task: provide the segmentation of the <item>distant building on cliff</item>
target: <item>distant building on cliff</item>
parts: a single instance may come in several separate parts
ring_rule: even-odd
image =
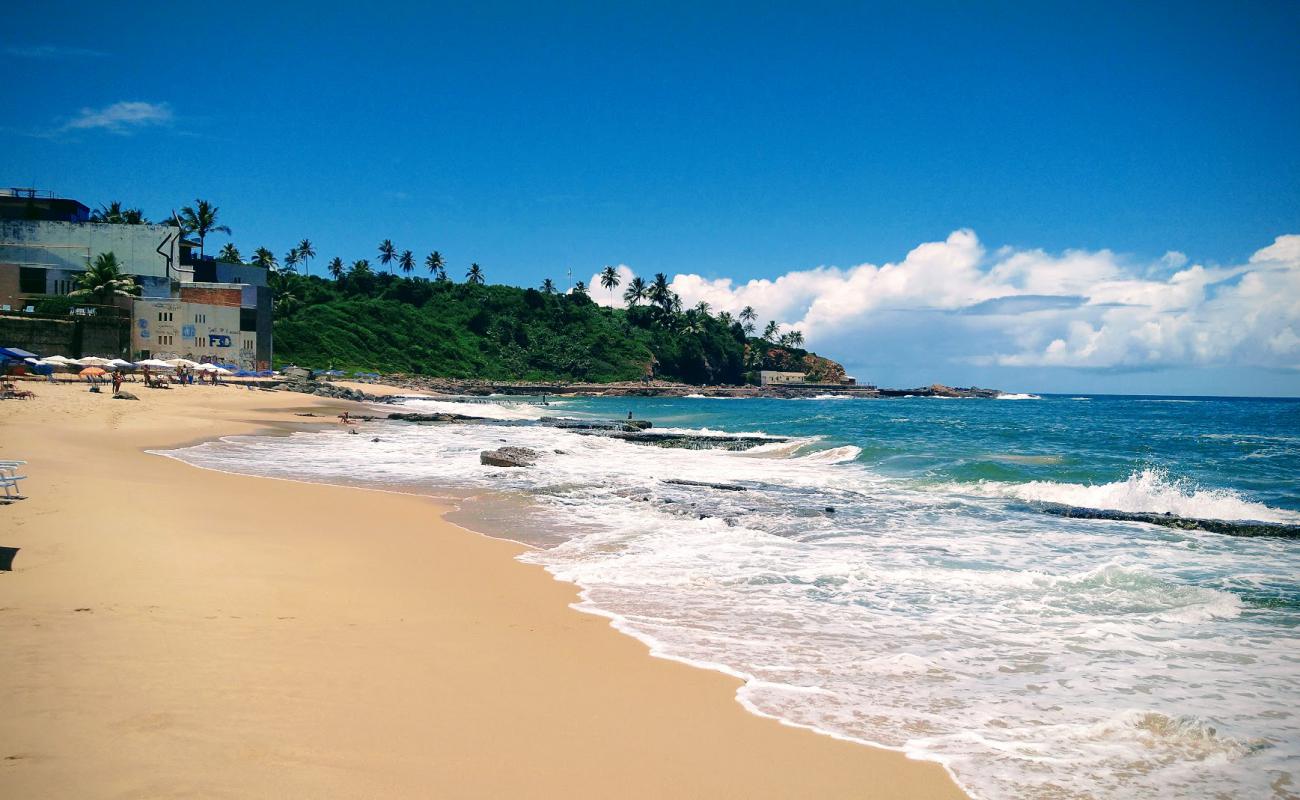
[[[806,374],[801,372],[787,372],[768,370],[762,370],[760,373],[760,385],[763,386],[796,384],[803,384],[806,378]]]
[[[270,369],[272,353],[272,297],[264,268],[222,262],[196,256],[197,244],[187,240],[174,224],[130,224],[90,222],[89,209],[81,202],[27,189],[0,190],[0,316],[6,336],[14,339],[22,329],[18,318],[51,321],[114,315],[130,316],[130,335],[122,337],[122,348],[134,360],[151,357],[182,357],[255,369]],[[138,299],[119,298],[112,303],[120,312],[89,302],[62,300],[77,288],[79,277],[97,255],[111,251],[141,291]],[[52,326],[44,325],[46,340]]]

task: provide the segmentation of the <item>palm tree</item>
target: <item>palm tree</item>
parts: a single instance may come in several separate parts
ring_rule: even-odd
[[[671,310],[673,305],[672,294],[668,280],[665,274],[661,272],[656,274],[653,281],[648,290],[649,298],[650,302],[659,307],[666,312]]]
[[[409,275],[415,268],[414,256],[411,250],[405,250],[401,255],[398,261],[399,266],[404,273]]]
[[[92,212],[90,216],[90,221],[96,223],[108,223],[113,224],[122,222],[122,205],[121,201],[113,201],[107,205],[101,204],[100,208]]]
[[[709,316],[711,309],[710,304],[704,301],[700,301],[694,308],[697,313],[703,316]]]
[[[386,239],[378,246],[379,260],[384,266],[388,267],[391,275],[391,265],[397,256],[397,251],[391,240]]]
[[[779,330],[778,322],[774,321],[769,321],[763,332],[762,339],[768,342],[773,342]]]
[[[220,232],[230,235],[232,230],[227,225],[217,225],[219,208],[202,199],[196,199],[195,206],[187,206],[182,208],[179,218],[182,227],[186,232],[198,235],[200,246],[200,257],[204,255],[205,238],[209,233]]]
[[[732,313],[725,311],[719,313],[718,318],[719,321],[728,328],[730,328],[734,321]]]
[[[284,264],[286,271],[292,272],[296,272],[296,267],[300,260],[300,255],[298,250],[296,247],[289,250],[284,259]]]
[[[237,247],[232,243],[226,243],[223,247],[218,256],[218,261],[230,263],[242,263],[242,257]]]
[[[300,260],[304,265],[305,274],[310,275],[309,260],[317,256],[313,245],[309,239],[305,238],[299,244],[297,248]]]
[[[616,269],[612,266],[605,266],[600,275],[600,280],[601,286],[610,292],[612,298],[613,292],[621,283],[621,279]]]
[[[438,280],[446,280],[445,265],[443,258],[439,251],[432,251],[426,258],[424,263],[429,272]]]
[[[481,285],[485,283],[484,275],[480,266],[476,263],[472,264],[466,275],[467,283],[474,285]]]
[[[790,331],[790,343],[793,347],[800,348],[804,342],[804,338],[803,333],[797,330]]]
[[[634,276],[629,283],[628,287],[623,294],[623,298],[630,308],[635,306],[641,301],[647,298],[648,289],[645,280],[638,276]]]
[[[555,285],[552,279],[547,278],[542,282],[541,286],[542,292],[548,295],[555,293]]]
[[[99,254],[86,271],[79,276],[78,281],[79,288],[68,294],[76,296],[90,296],[103,305],[111,304],[114,297],[131,297],[140,295],[140,287],[128,276],[122,274],[119,263],[113,251]]]
[[[338,280],[342,278],[345,273],[345,270],[341,258],[336,257],[331,260],[327,266],[329,273],[333,279]]]
[[[270,271],[277,269],[278,263],[272,251],[264,247],[259,247],[254,254],[253,264],[260,266]]]
[[[351,266],[349,272],[349,277],[354,277],[372,274],[370,263],[367,259],[361,259],[354,262]]]
[[[584,281],[578,280],[573,287],[573,295],[587,295],[587,287]]]
[[[754,324],[757,318],[757,315],[753,307],[746,305],[739,315],[739,319],[743,322],[743,328],[746,334],[752,334],[755,328]]]

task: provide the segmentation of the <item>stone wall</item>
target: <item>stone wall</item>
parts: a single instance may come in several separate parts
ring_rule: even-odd
[[[0,346],[16,347],[30,351],[40,356],[62,355],[74,358],[90,355],[109,357],[126,357],[129,340],[129,319],[86,318],[56,319],[0,315]]]

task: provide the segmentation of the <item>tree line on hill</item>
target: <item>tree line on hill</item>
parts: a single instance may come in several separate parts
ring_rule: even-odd
[[[346,263],[336,256],[326,264],[327,277],[309,274],[317,252],[306,237],[279,260],[269,248],[257,247],[249,263],[265,268],[275,298],[275,361],[319,368],[368,369],[460,378],[610,382],[656,378],[703,384],[757,382],[758,370],[805,371],[811,380],[837,380],[844,375],[839,365],[803,350],[803,334],[769,321],[759,334],[754,308],[715,314],[706,302],[686,309],[663,272],[649,281],[633,276],[622,291],[623,309],[597,305],[582,280],[563,294],[549,277],[537,289],[487,284],[483,267],[473,262],[459,284],[450,277],[444,257],[435,249],[421,260],[429,277],[416,276],[416,255],[386,239],[377,246],[376,261],[387,271],[377,271],[366,257]],[[218,223],[218,207],[200,199],[176,216],[176,221],[203,246],[209,233],[230,233],[230,227]],[[133,225],[145,219],[140,211],[112,203],[95,212],[92,221]],[[612,266],[600,272],[600,286],[613,294],[624,282]],[[222,262],[245,263],[234,243],[226,243],[216,258]],[[112,269],[98,268],[94,280],[102,291],[114,291]]]

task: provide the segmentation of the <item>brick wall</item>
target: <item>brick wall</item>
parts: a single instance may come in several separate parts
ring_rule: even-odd
[[[188,286],[182,284],[180,290],[180,299],[185,302],[231,307],[237,308],[241,307],[242,291],[239,287],[225,288],[208,288]]]

